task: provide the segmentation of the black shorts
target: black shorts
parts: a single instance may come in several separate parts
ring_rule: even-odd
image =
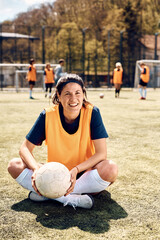
[[[35,85],[35,81],[31,81],[30,79],[29,84],[30,85]]]
[[[86,171],[83,171],[77,174],[77,178],[75,179],[79,179],[85,172]]]
[[[45,83],[46,88],[52,88],[53,87],[53,83]]]
[[[141,79],[140,78],[139,85],[146,87],[144,86],[147,86],[147,83],[145,82]]]

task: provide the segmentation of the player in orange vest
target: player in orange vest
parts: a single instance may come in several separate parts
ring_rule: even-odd
[[[53,199],[67,205],[89,209],[93,207],[93,197],[87,194],[99,193],[104,190],[112,183],[116,180],[118,172],[117,165],[112,161],[107,159],[107,154],[106,139],[108,136],[101,117],[99,109],[87,101],[86,91],[83,80],[77,74],[67,74],[58,80],[53,98],[53,106],[45,109],[40,115],[26,137],[20,149],[20,158],[13,159],[9,162],[8,169],[11,176],[21,185],[30,191],[29,198],[34,201],[44,201],[49,199],[45,197],[38,195],[38,191],[35,184],[36,172],[42,166],[36,160],[33,154],[34,147],[40,145],[45,141],[48,149],[48,162],[55,161],[63,163],[70,171],[71,179],[71,185],[65,196]]]
[[[116,64],[116,68],[114,69],[113,76],[113,83],[115,87],[115,96],[116,98],[119,97],[120,92],[122,83],[123,71],[123,70],[122,66],[120,62],[117,62]]]
[[[146,100],[147,90],[147,84],[149,81],[149,76],[150,72],[148,66],[147,66],[142,62],[140,62],[141,72],[139,84],[139,87],[140,97],[141,95],[140,100]]]
[[[30,89],[29,94],[30,99],[34,99],[32,96],[32,90],[35,84],[36,80],[36,69],[34,65],[35,62],[34,59],[31,59],[30,62],[29,69],[28,67],[27,80],[28,80]]]
[[[47,97],[48,90],[49,88],[49,98],[51,98],[51,93],[53,86],[54,81],[55,83],[54,78],[54,72],[50,65],[50,63],[48,63],[47,62],[46,67],[44,71],[45,79],[45,84],[46,90],[45,97]]]

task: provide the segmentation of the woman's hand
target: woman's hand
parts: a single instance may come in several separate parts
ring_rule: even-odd
[[[64,195],[66,196],[72,192],[73,192],[76,181],[76,179],[78,172],[78,168],[74,167],[75,168],[71,169],[70,173],[71,175],[71,185],[67,191],[68,192]]]
[[[35,179],[36,181],[36,176],[38,169],[44,164],[38,164],[36,169],[34,170],[31,178],[32,180],[32,186],[37,193],[37,194],[41,196],[41,195],[36,186]]]

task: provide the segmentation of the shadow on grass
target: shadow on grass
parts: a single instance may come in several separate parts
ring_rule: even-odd
[[[12,209],[19,212],[23,211],[32,213],[36,215],[36,221],[41,223],[45,227],[49,228],[62,229],[66,229],[74,227],[77,227],[82,230],[93,233],[103,233],[108,231],[110,227],[110,220],[112,219],[116,220],[122,218],[124,218],[128,216],[127,212],[115,201],[111,197],[107,191],[103,191],[98,195],[94,196],[95,204],[93,209],[89,210],[78,208],[75,210],[70,206],[62,207],[61,203],[55,201],[37,202],[32,202],[31,200],[27,199],[13,205]]]
[[[120,96],[120,97],[114,99],[130,99],[127,97],[123,97]]]

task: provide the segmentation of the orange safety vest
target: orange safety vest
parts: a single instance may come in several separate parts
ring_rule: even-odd
[[[55,82],[54,79],[54,73],[52,68],[49,69],[49,71],[46,67],[45,70],[45,74],[46,72],[45,79],[45,83],[54,83]]]
[[[93,107],[91,104],[87,104],[86,107],[82,107],[80,115],[79,126],[77,132],[73,134],[70,134],[65,131],[62,125],[59,112],[59,105],[56,105],[47,109],[46,110],[45,130],[46,136],[46,143],[48,150],[48,162],[59,162],[63,164],[70,170],[77,165],[83,162],[93,155],[95,152],[93,141],[91,139],[90,124]]]
[[[28,71],[27,77],[28,81],[36,81],[36,69],[34,65],[29,65],[29,69],[31,66],[31,71]]]
[[[141,73],[140,77],[143,82],[148,83],[149,81],[149,68],[146,66],[143,68],[146,69],[146,73],[144,74],[145,73]]]
[[[122,79],[123,69],[122,68],[118,71],[117,72],[117,68],[114,69],[113,79],[113,83],[116,84],[122,84]]]

